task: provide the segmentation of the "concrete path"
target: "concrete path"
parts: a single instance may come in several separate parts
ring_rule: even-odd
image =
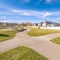
[[[60,34],[59,33],[46,35],[45,36],[37,37],[32,37],[27,35],[27,33],[29,30],[28,28],[26,31],[17,33],[15,38],[2,42],[0,42],[0,53],[2,53],[9,50],[14,48],[18,46],[24,46],[29,47],[33,49],[39,53],[45,56],[50,60],[60,60],[60,45],[55,44],[49,41],[50,40],[58,36],[60,36]]]

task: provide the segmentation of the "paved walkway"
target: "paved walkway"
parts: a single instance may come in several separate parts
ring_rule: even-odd
[[[29,47],[33,49],[39,53],[45,56],[50,60],[60,60],[60,45],[55,44],[49,41],[50,40],[53,38],[58,37],[56,36],[60,36],[60,34],[59,33],[46,35],[45,36],[37,37],[33,37],[29,36],[26,34],[29,30],[28,28],[26,31],[17,33],[15,38],[2,42],[0,42],[0,53],[2,53],[9,50],[18,46],[24,46]]]

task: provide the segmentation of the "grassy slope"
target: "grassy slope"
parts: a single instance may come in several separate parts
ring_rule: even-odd
[[[29,48],[21,46],[22,47],[18,47],[8,51],[4,53],[0,54],[0,60],[49,60],[47,58],[41,55]]]
[[[60,44],[60,37],[57,37],[51,40],[53,43]]]
[[[28,31],[28,35],[33,36],[40,36],[50,34],[55,33],[59,33],[60,31],[60,30],[53,30],[43,29],[33,28],[29,33]]]
[[[0,42],[3,41],[10,39],[14,37],[16,33],[16,31],[0,31]]]

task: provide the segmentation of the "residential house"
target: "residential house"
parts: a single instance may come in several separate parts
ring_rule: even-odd
[[[19,25],[16,23],[10,23],[4,22],[0,22],[0,28],[7,28],[11,27],[9,28],[17,27]]]
[[[0,27],[3,27],[4,25],[4,23],[0,22]]]
[[[8,27],[13,27],[19,25],[16,23],[5,23],[5,26]]]
[[[40,23],[40,27],[56,27],[60,26],[60,23],[59,23],[48,21],[44,22],[42,22]]]
[[[34,26],[38,26],[38,23],[34,23]]]

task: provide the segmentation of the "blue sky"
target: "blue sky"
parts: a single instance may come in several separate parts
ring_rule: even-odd
[[[45,21],[45,19],[48,21],[60,22],[60,0],[0,0],[0,21],[3,22],[13,22],[17,23],[26,22],[35,22],[33,23],[39,22],[37,23],[44,21]]]

